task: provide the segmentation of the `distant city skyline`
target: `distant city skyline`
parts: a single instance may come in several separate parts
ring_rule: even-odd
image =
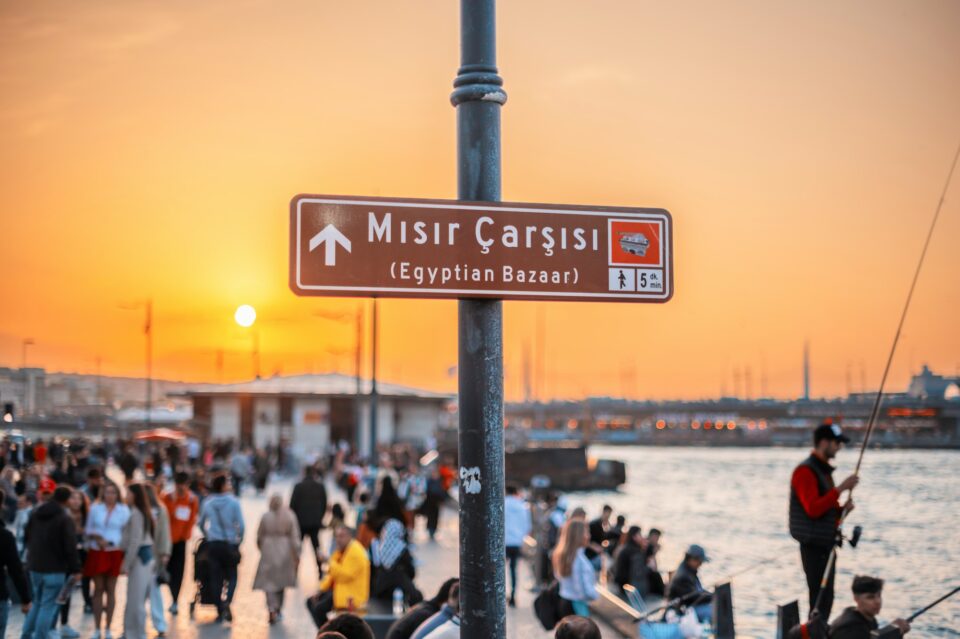
[[[585,3],[568,0],[533,0],[498,4],[498,64],[510,99],[502,109],[504,201],[666,208],[674,219],[675,296],[665,305],[516,302],[503,305],[506,398],[611,395],[683,399],[739,392],[786,398],[802,394],[802,344],[810,342],[812,397],[877,386],[925,233],[960,136],[960,63],[960,3],[935,0],[907,9],[898,0],[804,3],[781,0],[759,3]],[[288,204],[296,193],[448,198],[456,194],[455,114],[448,101],[458,62],[458,4],[295,2],[282,11],[264,2],[157,4],[53,1],[5,3],[0,14],[0,365],[43,367],[105,374],[144,375],[144,314],[122,309],[153,300],[153,377],[197,381],[244,380],[252,377],[252,334],[233,321],[239,304],[255,307],[262,374],[352,369],[353,327],[315,314],[355,312],[357,300],[296,298],[288,288]],[[928,254],[891,376],[890,388],[903,388],[923,363],[949,375],[960,363],[960,250],[960,180],[954,181]],[[456,389],[457,307],[453,301],[384,300],[380,305],[382,378],[445,392]]]

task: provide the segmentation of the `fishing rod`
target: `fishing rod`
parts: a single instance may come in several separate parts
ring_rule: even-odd
[[[861,465],[879,412],[884,390],[906,318],[920,273],[937,223],[960,155],[960,144],[956,152],[925,240],[923,247],[900,318],[891,348],[886,363],[879,388],[873,404],[866,433],[861,446],[854,474],[859,476]]]
[[[960,585],[951,591],[909,616],[905,621],[910,624],[918,617],[931,609],[937,605],[960,591]],[[898,627],[891,624],[883,627],[879,630],[877,635],[878,639],[899,639],[903,635]]]
[[[884,370],[879,388],[874,401],[868,422],[866,434],[862,443],[854,473],[858,477],[866,450],[879,413],[885,386],[915,289],[927,252],[960,156],[960,143],[956,151],[929,228],[898,324]],[[831,551],[816,600],[810,612],[811,621],[819,607],[836,560],[837,548],[835,545]],[[842,514],[838,523],[838,529],[840,528],[851,511],[847,509]],[[852,496],[853,489],[850,489],[848,499]],[[855,531],[854,536],[859,539]]]

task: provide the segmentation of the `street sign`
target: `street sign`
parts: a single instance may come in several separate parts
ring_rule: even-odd
[[[339,196],[297,195],[290,203],[290,287],[296,295],[319,296],[454,298],[483,298],[573,301],[666,302],[673,295],[672,224],[670,214],[662,209],[652,209]]]

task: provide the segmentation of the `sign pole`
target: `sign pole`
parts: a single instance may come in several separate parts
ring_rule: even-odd
[[[504,480],[502,302],[498,300],[460,299],[459,304],[459,448],[460,510],[459,516],[461,635],[464,639],[504,639],[506,632],[504,553]],[[461,63],[451,97],[457,116],[458,199],[474,201],[501,201],[500,109],[507,99],[496,66],[495,43],[495,0],[461,0]]]

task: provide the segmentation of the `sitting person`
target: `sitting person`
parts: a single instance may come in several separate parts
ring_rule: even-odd
[[[429,618],[415,630],[410,639],[424,639],[429,636],[433,639],[432,634],[435,630],[445,627],[456,618],[457,636],[459,635],[459,581],[450,588],[449,595],[446,602],[439,612]]]
[[[324,623],[318,632],[317,639],[339,639],[340,636],[346,639],[375,639],[373,631],[368,624],[355,614],[349,613],[343,613]]]
[[[570,615],[562,619],[557,626],[554,635],[555,639],[603,639],[598,626],[591,619],[574,615]]]
[[[419,626],[431,617],[439,612],[448,601],[452,587],[460,581],[454,577],[444,582],[434,598],[424,601],[407,611],[405,615],[393,623],[388,631],[386,639],[410,639]]]
[[[712,593],[703,588],[697,573],[702,564],[709,561],[704,549],[700,545],[693,544],[687,549],[684,559],[668,584],[666,596],[668,600],[682,599],[681,604],[687,606],[693,606],[697,613],[698,619],[703,622],[709,622],[711,617],[711,607]]]
[[[353,532],[345,526],[339,526],[334,533],[336,549],[330,559],[327,574],[319,585],[320,592],[309,599],[307,603],[309,610],[318,628],[323,626],[332,610],[352,610],[365,608],[369,598],[370,576],[370,562],[362,545],[354,539]]]
[[[647,565],[647,540],[638,526],[631,526],[627,532],[624,541],[618,549],[614,563],[613,576],[613,581],[618,585],[621,592],[627,584],[632,585],[642,597],[647,596],[650,590],[649,577],[649,569]]]
[[[883,580],[878,578],[866,576],[855,576],[852,583],[852,589],[855,606],[846,608],[842,614],[834,620],[830,627],[830,639],[866,639],[877,636],[878,624],[876,618],[882,607],[882,596]],[[889,627],[880,632],[880,636],[901,637],[910,630],[909,622],[898,618],[891,623]]]
[[[415,605],[423,601],[423,595],[414,584],[415,570],[413,560],[406,539],[406,529],[400,520],[391,517],[384,523],[377,537],[372,540],[370,550],[372,567],[371,598],[386,601],[391,601],[395,588],[401,588],[406,605]]]

